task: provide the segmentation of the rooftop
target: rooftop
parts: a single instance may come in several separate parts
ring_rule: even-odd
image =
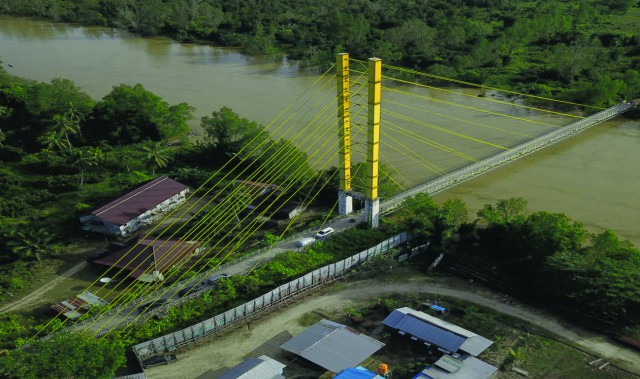
[[[194,241],[183,241],[147,238],[138,241],[131,245],[111,244],[107,249],[110,253],[103,257],[94,261],[95,263],[127,270],[132,272],[131,277],[137,278],[144,274],[149,274],[153,271],[157,271],[162,272],[174,265],[181,262],[184,257],[191,254],[199,247],[199,243]]]
[[[99,217],[116,225],[123,225],[155,207],[189,187],[164,176],[155,179],[143,184],[105,205],[93,211],[92,215]]]
[[[429,315],[423,312],[417,311],[407,307],[394,310],[382,323],[394,329],[398,329],[402,334],[407,333],[418,338],[427,343],[436,345],[450,352],[455,352],[459,350],[466,352],[474,356],[478,355],[488,348],[493,342],[472,332],[443,320]]]
[[[285,365],[267,356],[264,355],[257,358],[253,357],[248,358],[228,371],[219,376],[218,379],[285,379],[282,375]]]
[[[444,354],[434,365],[423,370],[420,374],[413,379],[488,379],[499,369],[471,356],[466,356],[459,360]]]
[[[284,350],[294,353],[326,369],[335,373],[357,366],[385,345],[385,344],[348,327],[328,320],[322,320],[280,346]]]

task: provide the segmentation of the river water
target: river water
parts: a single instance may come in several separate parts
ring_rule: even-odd
[[[296,63],[246,57],[234,50],[193,44],[180,44],[165,38],[141,38],[110,29],[59,24],[42,21],[0,16],[0,57],[6,70],[15,75],[46,82],[56,77],[72,79],[82,90],[99,100],[116,85],[139,83],[171,104],[186,102],[196,108],[192,129],[197,131],[199,118],[226,105],[242,116],[266,125],[318,80],[316,72],[300,69]],[[518,196],[529,199],[528,211],[544,210],[566,213],[595,232],[607,228],[640,246],[640,206],[637,201],[640,190],[640,176],[637,169],[640,158],[640,122],[621,119],[599,125],[573,138],[463,184],[436,196],[437,201],[456,196],[466,201],[473,215],[483,204],[494,203],[499,199]],[[383,104],[381,156],[383,162],[397,171],[396,179],[401,186],[408,187],[492,154],[526,139],[571,122],[571,118],[533,111],[498,102],[478,98],[479,90],[456,89],[457,93],[405,85],[388,80],[383,82]],[[354,106],[354,123],[355,159],[362,159],[365,116],[358,117]],[[296,133],[311,135],[305,128],[310,119],[301,119],[300,123],[279,135],[290,136]],[[301,145],[310,152],[329,149],[321,145],[322,137]],[[436,143],[464,152],[468,157],[432,147]],[[335,138],[335,117],[321,128],[330,128],[331,138]],[[335,89],[327,87],[329,102],[335,102]],[[498,117],[494,113],[478,112],[471,106],[510,116]],[[354,96],[354,104],[366,102],[366,98]],[[463,140],[459,134],[472,136]],[[451,103],[464,104],[464,109]]]

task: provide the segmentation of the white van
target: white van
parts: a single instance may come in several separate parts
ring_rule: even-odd
[[[316,239],[312,237],[307,237],[301,239],[296,242],[296,246],[300,247],[304,247],[313,244],[316,240]]]
[[[334,232],[334,229],[330,227],[328,227],[321,230],[316,234],[316,238],[319,239],[325,238],[326,237]]]

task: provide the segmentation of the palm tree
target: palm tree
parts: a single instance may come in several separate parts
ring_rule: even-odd
[[[73,158],[72,166],[76,166],[80,168],[81,172],[81,177],[80,186],[82,186],[84,181],[84,175],[85,171],[91,167],[96,166],[101,161],[103,157],[103,153],[101,149],[97,147],[88,147],[81,149],[77,149],[75,154]]]
[[[71,148],[69,144],[68,139],[63,138],[63,134],[58,131],[54,130],[50,130],[40,137],[40,142],[44,145],[46,150],[50,150],[51,151],[56,150],[65,151]]]
[[[69,103],[69,109],[65,113],[61,114],[56,114],[53,118],[54,124],[52,131],[60,134],[61,136],[64,135],[70,153],[72,153],[72,145],[69,136],[78,134],[81,135],[80,121],[84,119],[83,115],[80,113],[75,111],[72,103]]]
[[[51,251],[54,246],[52,243],[55,237],[44,228],[39,229],[31,229],[26,232],[18,231],[11,233],[12,239],[7,241],[7,245],[13,253],[23,258],[31,259],[35,257],[38,262],[41,262],[40,254]]]
[[[146,154],[146,158],[145,165],[152,167],[152,176],[155,177],[155,170],[167,166],[169,157],[168,158],[169,149],[160,142],[148,141],[145,146],[142,147]]]

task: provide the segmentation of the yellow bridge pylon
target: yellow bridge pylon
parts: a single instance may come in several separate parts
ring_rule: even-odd
[[[365,197],[365,218],[368,224],[373,228],[377,227],[379,222],[380,203],[378,194],[379,180],[379,163],[380,133],[382,60],[378,58],[370,58],[368,65],[368,111],[367,134],[367,171]],[[343,53],[337,55],[336,61],[337,73],[338,121],[340,180],[339,197],[339,212],[342,216],[352,213],[351,168],[351,138],[349,54]]]

